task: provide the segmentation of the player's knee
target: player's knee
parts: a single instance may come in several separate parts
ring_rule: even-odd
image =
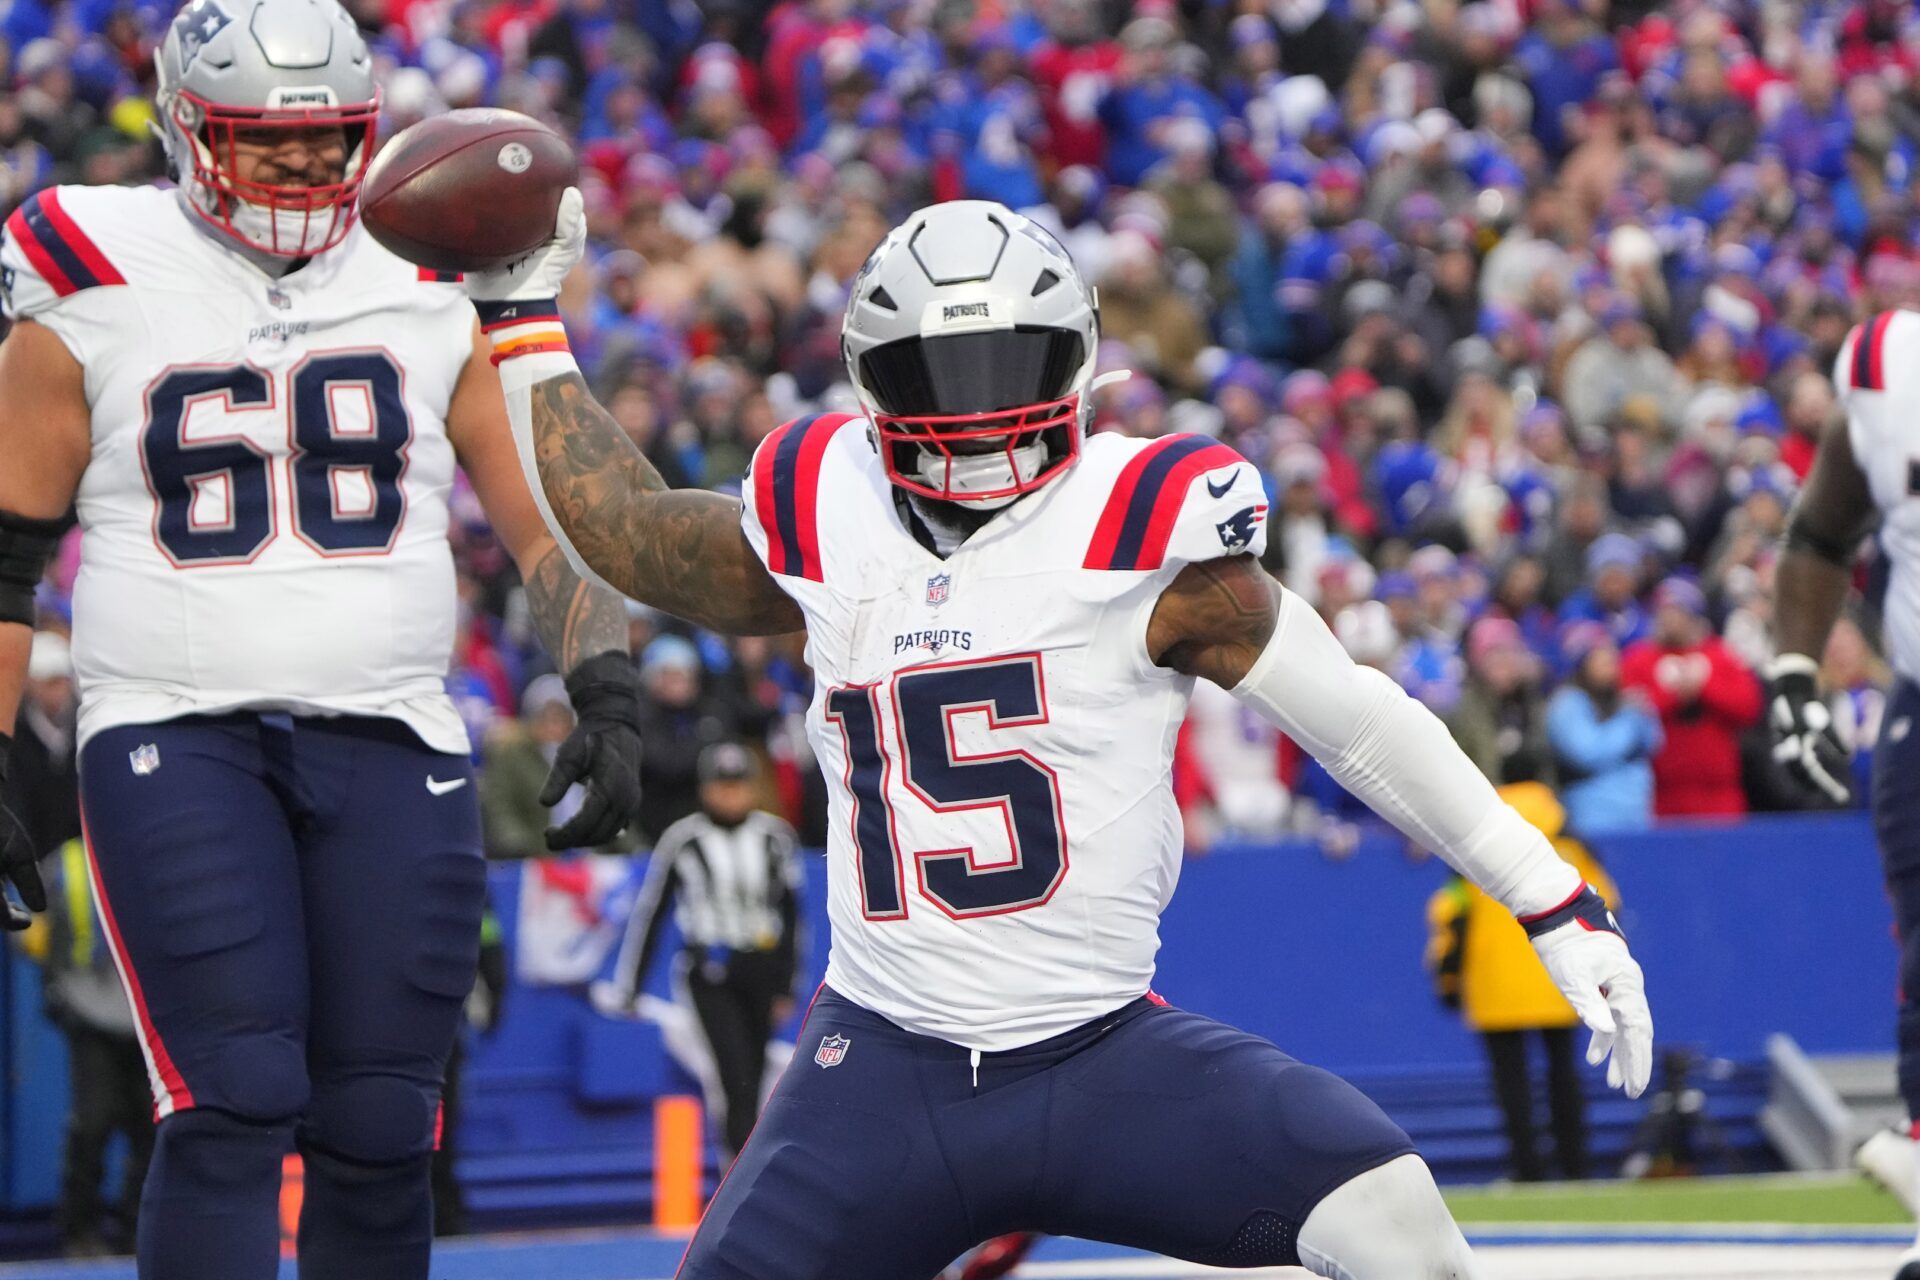
[[[303,1127],[302,1144],[353,1163],[372,1166],[401,1163],[432,1153],[439,1102],[437,1091],[399,1076],[367,1074],[316,1082]]]
[[[207,1103],[253,1124],[289,1123],[307,1107],[310,1091],[303,1048],[289,1038],[262,1035],[243,1038],[222,1047],[210,1060],[206,1071],[215,1077],[213,1089],[205,1091]]]
[[[265,1183],[278,1183],[281,1162],[293,1126],[289,1120],[259,1121],[213,1108],[199,1107],[174,1113],[163,1122],[157,1131],[155,1161],[165,1169],[164,1194],[186,1197],[239,1194]]]
[[[1361,1174],[1333,1190],[1310,1212],[1299,1233],[1298,1247],[1304,1266],[1329,1280],[1478,1280],[1481,1275],[1424,1162],[1416,1155],[1405,1155]]]

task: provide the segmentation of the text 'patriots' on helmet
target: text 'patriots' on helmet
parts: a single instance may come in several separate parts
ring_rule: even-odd
[[[1062,245],[1047,230],[999,203],[967,200],[932,205],[915,213],[885,238],[856,277],[843,328],[843,354],[888,476],[895,486],[925,497],[985,510],[1003,505],[1057,477],[1076,459],[1092,408],[1089,398],[1098,343],[1096,299]]]
[[[256,250],[289,258],[312,255],[339,243],[351,228],[360,186],[374,150],[379,101],[369,49],[350,15],[334,0],[193,0],[177,14],[157,52],[159,131],[173,171],[195,213]]]

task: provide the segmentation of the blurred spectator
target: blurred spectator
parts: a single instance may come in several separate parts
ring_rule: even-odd
[[[1176,791],[1186,825],[1188,854],[1202,854],[1221,838],[1263,842],[1278,838],[1292,798],[1279,776],[1280,752],[1278,729],[1240,704],[1230,693],[1207,681],[1196,682],[1177,754]]]
[[[675,822],[696,811],[699,805],[698,761],[704,748],[734,734],[725,709],[704,688],[700,653],[692,641],[668,633],[650,642],[640,656],[640,667],[647,694],[642,707],[643,740],[646,746],[641,765],[642,799],[638,824],[648,839],[655,839]]]
[[[1624,696],[1621,686],[1620,650],[1602,625],[1586,621],[1569,628],[1562,646],[1569,678],[1548,700],[1546,726],[1570,831],[1584,837],[1646,828],[1652,823],[1654,792],[1651,758],[1664,742],[1658,717],[1636,696]]]
[[[1698,586],[1685,578],[1668,578],[1654,593],[1655,615],[1651,636],[1628,647],[1622,655],[1621,682],[1625,688],[1643,693],[1660,716],[1665,743],[1653,758],[1655,812],[1660,816],[1739,816],[1748,810],[1741,784],[1740,736],[1760,719],[1762,692],[1755,675],[1708,629],[1705,600]]]
[[[57,631],[40,630],[32,638],[26,684],[17,716],[7,783],[13,794],[13,811],[20,816],[34,850],[43,857],[81,833],[76,760],[75,718],[77,705],[68,637]]]
[[[40,864],[50,906],[17,941],[25,955],[41,964],[44,1013],[65,1039],[69,1091],[56,1220],[64,1255],[78,1259],[130,1253],[142,1185],[153,1147],[154,1122],[147,1070],[132,1008],[116,969],[92,893],[84,844],[76,837],[53,848]],[[126,1140],[118,1190],[109,1203],[104,1190],[109,1144],[118,1135]]]
[[[18,940],[23,952],[42,966],[42,999],[47,1016],[61,1032],[67,1048],[69,1093],[56,1222],[66,1256],[97,1257],[130,1251],[141,1185],[154,1140],[151,1096],[133,1011],[120,979],[93,898],[80,826],[74,736],[75,699],[69,645],[59,632],[39,631],[34,634],[8,778],[13,810],[20,815],[38,854],[49,907]],[[103,1193],[109,1143],[118,1134],[127,1142],[119,1190],[109,1205]]]
[[[1467,677],[1458,701],[1447,718],[1447,727],[1466,755],[1496,786],[1525,781],[1551,781],[1553,764],[1545,730],[1538,664],[1527,647],[1518,624],[1503,616],[1487,616],[1474,623],[1467,636]]]
[[[479,785],[486,853],[492,858],[511,859],[542,857],[550,852],[543,833],[551,826],[563,825],[578,798],[565,797],[551,810],[540,801],[558,749],[574,728],[574,716],[562,677],[549,673],[533,679],[521,696],[521,716],[495,720],[485,738]],[[604,852],[624,852],[636,847],[636,838],[629,830]]]
[[[1483,1039],[1507,1137],[1509,1177],[1518,1182],[1542,1181],[1548,1166],[1538,1149],[1528,1048],[1530,1033],[1537,1033],[1545,1051],[1555,1166],[1563,1179],[1585,1179],[1588,1170],[1585,1104],[1573,1043],[1580,1019],[1559,993],[1513,915],[1464,879],[1455,877],[1429,901],[1430,942],[1427,959],[1440,994]],[[1549,838],[1556,852],[1615,907],[1619,891],[1582,843],[1563,834],[1565,815],[1553,792],[1541,782],[1526,782],[1501,788],[1501,796]]]

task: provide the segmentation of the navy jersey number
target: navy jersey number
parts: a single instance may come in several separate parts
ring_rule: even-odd
[[[263,408],[273,403],[273,383],[266,373],[249,365],[218,368],[177,368],[165,373],[146,392],[147,424],[142,437],[142,463],[157,505],[154,537],[175,565],[243,563],[253,558],[274,535],[273,488],[268,454],[235,435],[186,442],[183,431],[191,405],[200,400],[221,399],[229,409]]]
[[[891,689],[905,787],[936,813],[997,808],[1006,824],[1012,861],[979,867],[971,846],[911,851],[920,893],[953,918],[965,918],[1024,910],[1048,901],[1065,875],[1068,857],[1059,785],[1053,770],[1020,748],[966,755],[959,750],[953,729],[956,716],[985,715],[988,731],[1047,721],[1044,678],[1038,654],[906,670],[895,675]],[[905,916],[902,852],[887,795],[887,759],[874,688],[835,689],[828,697],[828,714],[845,736],[848,752],[847,783],[854,802],[854,832],[865,913],[870,920]]]
[[[302,361],[289,378],[290,441],[289,478],[295,533],[324,555],[381,553],[391,548],[405,512],[402,478],[413,431],[402,396],[400,370],[386,351],[366,350],[319,354]],[[237,436],[183,437],[188,414],[196,401],[218,399],[230,410],[273,408],[276,388],[269,374],[250,365],[175,368],[162,375],[147,391],[147,423],[141,436],[142,464],[156,503],[155,539],[176,567],[244,563],[256,557],[275,534],[273,463],[269,453]],[[364,421],[343,422],[336,410],[342,395],[365,397]]]
[[[400,371],[390,355],[377,349],[310,356],[296,367],[289,378],[294,452],[290,464],[296,534],[325,554],[381,553],[390,549],[404,513],[404,496],[400,485],[413,432],[402,394]],[[337,398],[365,396],[364,421],[342,422],[337,415]],[[362,478],[350,496],[342,488],[342,481],[356,475]]]

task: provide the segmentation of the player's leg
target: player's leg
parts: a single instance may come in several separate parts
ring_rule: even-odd
[[[823,989],[800,1030],[794,1056],[741,1153],[715,1192],[675,1280],[890,1280],[934,1275],[983,1234],[974,1230],[935,1133],[925,1084],[930,1043]]]
[[[1334,1280],[1474,1280],[1482,1274],[1420,1156],[1407,1154],[1360,1174],[1328,1192],[1310,1212],[1300,1230],[1297,1247],[1303,1265],[1314,1274]]]
[[[1496,1100],[1500,1109],[1508,1145],[1508,1169],[1510,1177],[1519,1182],[1537,1182],[1541,1176],[1533,1114],[1533,1103],[1525,1035],[1519,1031],[1482,1032],[1482,1040],[1487,1054]]]
[[[1898,1086],[1910,1120],[1920,1127],[1920,734],[1914,721],[1920,717],[1920,687],[1905,679],[1899,682],[1883,716],[1884,730],[1874,752],[1873,815],[1895,921],[1901,960],[1897,1037]],[[1900,1272],[1900,1280],[1920,1280],[1920,1243],[1918,1239],[1913,1260]]]
[[[310,1069],[313,1097],[297,1137],[307,1177],[298,1242],[302,1280],[426,1280],[432,1233],[431,1162],[444,1069],[476,971],[485,894],[485,867],[474,787],[445,785],[472,776],[468,759],[430,751],[396,721],[308,719],[296,723],[293,760],[308,818],[299,839],[311,966]]]
[[[740,973],[730,972],[716,980],[695,963],[687,975],[687,990],[706,1038],[722,1092],[724,1140],[730,1154],[737,1154],[744,1146],[757,1117],[765,1068],[771,999],[762,995]]]
[[[261,728],[252,718],[231,717],[109,729],[93,737],[81,755],[80,770],[97,902],[134,1004],[160,1121],[138,1221],[139,1270],[143,1280],[269,1280],[277,1268],[279,1167],[309,1093],[305,1067],[306,973],[296,860],[285,811],[271,783]]]
[[[1338,1280],[1464,1280],[1477,1274],[1443,1203],[1420,1192],[1409,1166],[1426,1176],[1405,1134],[1362,1094],[1330,1073],[1298,1062],[1266,1041],[1197,1015],[1162,1007],[1135,1014],[1098,1043],[1056,1067],[1048,1132],[1048,1175],[1032,1227],[1134,1246],[1210,1265],[1237,1267],[1300,1265],[1307,1242],[1346,1268]],[[1346,1188],[1333,1211],[1317,1212],[1336,1192]]]
[[[1579,1180],[1588,1176],[1585,1098],[1576,1058],[1575,1032],[1571,1027],[1544,1028],[1541,1033],[1546,1049],[1550,1111],[1559,1170],[1566,1179]]]

